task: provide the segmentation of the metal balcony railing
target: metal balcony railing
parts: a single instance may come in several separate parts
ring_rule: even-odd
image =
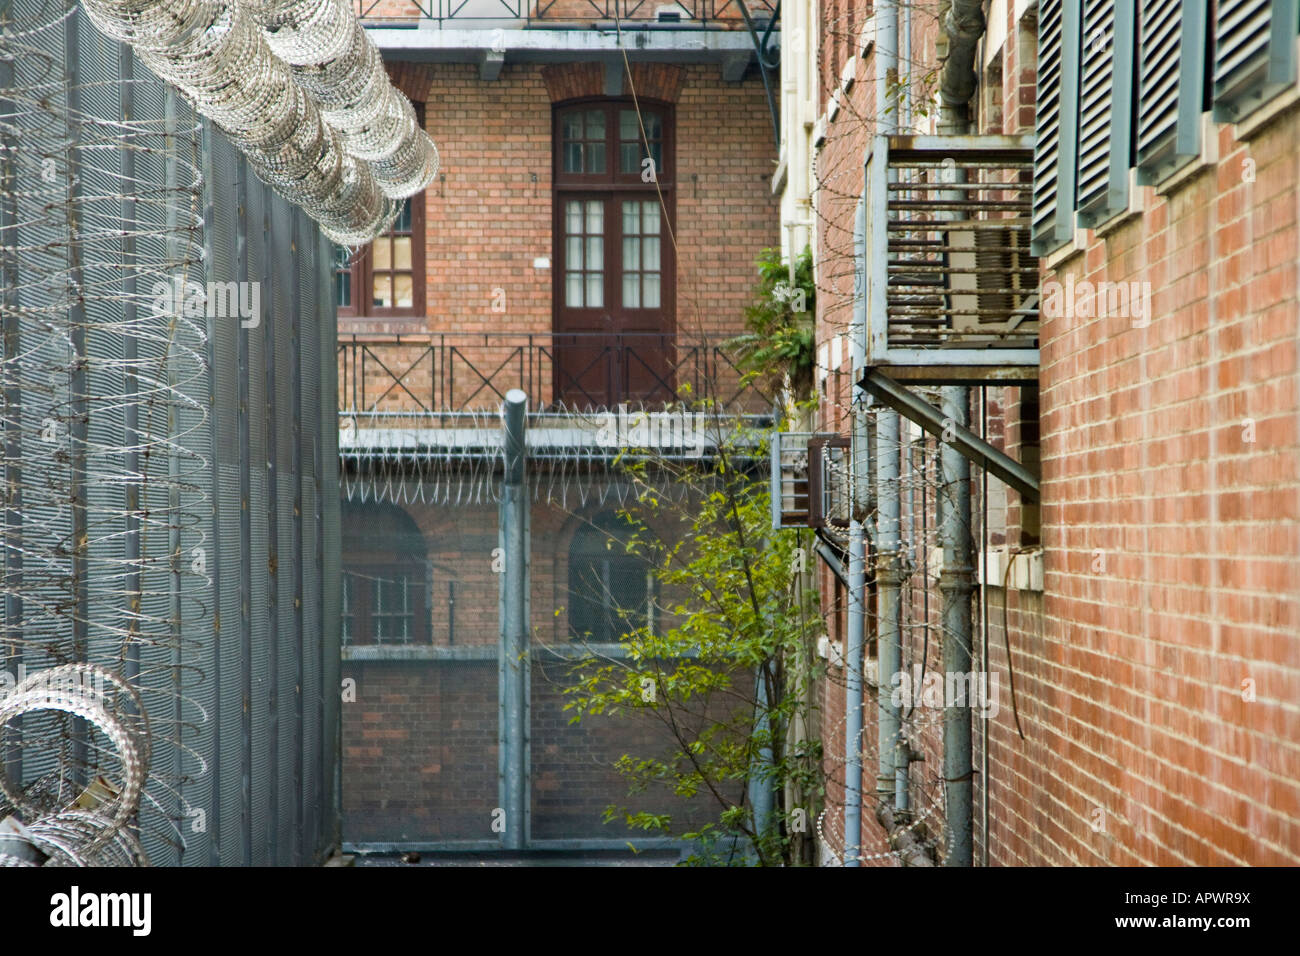
[[[868,335],[867,366],[886,368],[891,376],[916,381],[1032,380],[1037,376],[1039,320],[1038,260],[1030,251],[1033,157],[1032,136],[896,136],[877,138],[867,170],[865,255],[868,290],[865,313]]]
[[[388,26],[433,22],[440,28],[481,28],[485,27],[526,28],[558,27],[569,23],[620,22],[625,28],[640,29],[651,23],[670,28],[739,28],[744,26],[745,18],[738,0],[567,0],[355,0],[357,14],[364,24]],[[748,5],[750,16],[761,22],[776,16],[776,0],[752,0]]]
[[[347,335],[337,339],[339,412],[399,412],[434,415],[499,409],[507,390],[524,390],[531,410],[603,409],[626,403],[649,409],[671,405],[698,407],[700,403],[738,414],[765,414],[771,411],[772,399],[743,378],[727,348],[683,337],[646,333],[611,335],[603,333],[428,333],[412,335]]]

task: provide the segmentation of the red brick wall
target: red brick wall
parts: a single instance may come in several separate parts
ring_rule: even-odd
[[[1090,231],[1081,252],[1045,263],[1043,279],[1150,282],[1154,304],[1148,328],[1121,317],[1044,317],[1040,390],[988,388],[989,439],[1027,462],[1041,455],[1043,503],[1029,508],[1007,492],[1006,540],[1013,548],[1043,542],[1046,591],[985,589],[990,669],[999,675],[1001,712],[989,727],[990,864],[1296,864],[1300,856],[1300,557],[1300,464],[1297,287],[1300,117],[1294,109],[1240,143],[1230,126],[1214,126],[1218,159],[1163,196],[1143,187],[1142,212],[1100,236]],[[869,100],[867,64],[819,155],[819,341],[845,331],[848,301],[834,285],[851,232]],[[1032,61],[1024,63],[1013,22],[1002,60],[1001,115],[988,114],[999,132],[1032,129]],[[834,669],[823,687],[829,773],[842,774],[843,670]],[[917,728],[916,741],[927,760],[912,767],[915,807],[933,798],[940,749],[938,724]],[[824,427],[846,431],[847,376],[830,376],[821,402]],[[925,583],[917,572],[906,613],[904,654],[918,660]],[[938,587],[929,583],[929,668],[942,667]],[[1006,601],[1023,742],[1012,718],[1002,620]],[[981,846],[980,720],[974,720],[976,854]],[[874,714],[868,705],[864,735],[868,789],[876,760]],[[864,853],[882,852],[881,830],[864,812]],[[989,545],[997,546],[1003,527],[990,516]],[[836,845],[843,826],[834,812],[827,826]],[[979,470],[973,469],[977,523],[981,514]],[[827,800],[835,807],[843,788],[831,780]],[[823,573],[822,598],[829,608],[834,591]],[[1001,500],[996,479],[989,478],[991,507]],[[839,614],[827,624],[833,639],[844,627]],[[1242,699],[1245,680],[1253,681],[1254,701]]]

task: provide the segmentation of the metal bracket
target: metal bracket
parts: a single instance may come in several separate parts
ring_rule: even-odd
[[[1037,502],[1040,496],[1038,478],[1019,462],[977,436],[967,428],[945,418],[941,411],[877,369],[867,368],[859,385],[879,401],[942,440],[948,441],[964,456],[982,467],[988,472],[1019,492],[1026,499]]]

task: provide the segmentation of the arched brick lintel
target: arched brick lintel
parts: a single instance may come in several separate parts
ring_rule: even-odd
[[[552,64],[542,67],[542,77],[553,103],[576,99],[600,97],[608,94],[605,64],[593,62]],[[627,71],[620,66],[622,77],[622,95],[631,95],[634,89],[638,98],[671,103],[677,103],[684,82],[685,71],[675,64],[637,62],[630,65],[631,85],[627,81]]]

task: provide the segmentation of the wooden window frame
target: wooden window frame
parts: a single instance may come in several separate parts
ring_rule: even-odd
[[[362,297],[368,302],[373,300],[371,285],[374,276],[373,243],[356,252],[350,261],[353,306],[337,306],[338,318],[356,322],[371,320],[418,322],[422,327],[427,316],[426,301],[426,195],[423,190],[409,199],[411,214],[410,234],[411,238],[412,304],[408,307],[378,307],[371,305],[362,306]],[[414,103],[417,120],[423,127],[424,119],[424,107],[422,103]]]
[[[646,390],[657,393],[661,381],[670,393],[675,387],[677,308],[677,264],[670,236],[675,228],[676,120],[674,105],[660,100],[633,101],[630,97],[587,97],[556,103],[552,111],[552,271],[551,304],[552,328],[556,334],[555,395],[575,391],[591,402],[616,402]],[[565,204],[572,200],[601,202],[605,209],[602,306],[567,306],[566,293]],[[623,306],[623,248],[621,201],[631,199],[660,204],[659,306],[652,310]],[[564,121],[574,111],[602,110],[605,118],[605,171],[598,173],[565,173]],[[638,102],[643,115],[654,112],[660,119],[659,156],[653,182],[642,182],[640,160],[634,172],[623,172],[619,112],[636,108]],[[569,376],[573,369],[587,369],[587,357],[594,355],[600,368],[595,374],[604,381],[589,394]],[[602,342],[591,331],[604,322],[610,338]],[[561,359],[561,353],[585,356],[579,359]]]

